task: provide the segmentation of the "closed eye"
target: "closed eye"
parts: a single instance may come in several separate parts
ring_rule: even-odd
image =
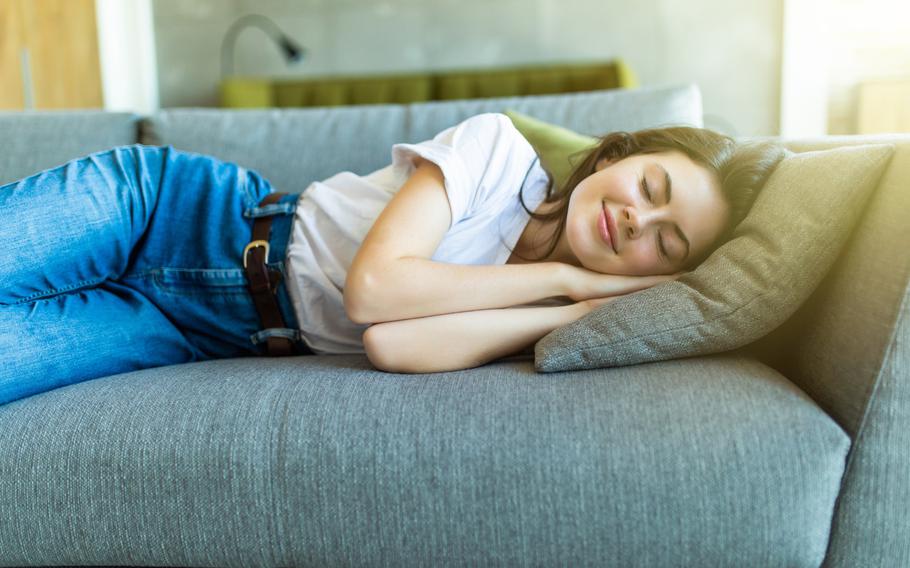
[[[644,176],[640,176],[640,186],[647,200],[651,203],[653,203],[653,199],[647,184],[647,181]]]
[[[660,164],[655,165],[662,171],[665,185],[666,202],[668,206],[672,199],[672,180],[668,171]],[[685,252],[679,261],[683,262],[689,257],[690,247],[690,241],[680,227],[674,222],[674,231],[677,237],[682,241],[685,246]]]
[[[662,255],[664,261],[668,263],[670,262],[667,251],[666,250],[663,245],[663,241],[661,236],[658,233],[658,248],[660,251]]]
[[[669,263],[670,261],[668,254],[663,244],[662,236],[658,233],[657,236],[657,248],[660,256],[663,261]],[[653,204],[653,198],[647,183],[647,181],[644,176],[641,176],[640,181],[640,186],[648,201]]]

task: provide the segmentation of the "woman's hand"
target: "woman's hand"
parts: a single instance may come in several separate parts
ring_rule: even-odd
[[[633,293],[639,290],[634,290],[629,292],[611,296],[581,300],[574,304],[578,310],[578,317],[583,316],[604,304],[618,299],[623,296]],[[678,278],[679,274],[672,275],[662,275],[666,278],[662,281]]]
[[[613,301],[622,296],[616,296],[600,298],[595,298],[579,301],[576,305],[580,311],[580,315],[584,315],[596,309],[603,304]]]
[[[580,301],[565,307],[569,309],[571,314],[571,320],[574,321],[583,317],[603,304],[613,301],[621,297],[622,295],[618,296],[599,298],[594,298]]]
[[[667,275],[659,275],[637,276],[604,274],[573,265],[567,265],[566,288],[568,297],[577,302],[594,299],[607,301],[612,298],[648,288],[661,283],[679,278],[684,272],[679,272]]]

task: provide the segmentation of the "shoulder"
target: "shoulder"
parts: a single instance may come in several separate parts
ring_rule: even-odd
[[[487,112],[474,115],[464,120],[462,124],[469,125],[478,128],[484,128],[500,130],[502,129],[517,132],[517,130],[509,117],[505,114],[494,112]]]
[[[475,114],[465,120],[459,125],[463,133],[478,140],[483,140],[487,143],[498,147],[511,148],[511,151],[523,151],[529,154],[534,154],[534,149],[506,114],[495,112]]]

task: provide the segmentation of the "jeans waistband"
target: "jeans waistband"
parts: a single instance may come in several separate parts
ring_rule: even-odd
[[[296,355],[314,354],[304,341],[292,302],[287,290],[286,281],[289,276],[285,260],[287,248],[293,226],[294,214],[299,194],[288,193],[282,196],[279,201],[265,206],[258,206],[245,211],[244,215],[253,219],[266,216],[273,216],[269,239],[269,256],[266,266],[280,271],[281,278],[276,288],[276,297],[280,313],[287,327],[264,329],[251,336],[253,343],[261,346],[264,352],[268,337],[280,336],[290,338],[293,342]]]

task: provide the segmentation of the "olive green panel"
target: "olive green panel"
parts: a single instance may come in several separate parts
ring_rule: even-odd
[[[221,83],[220,88],[220,103],[223,108],[250,108],[278,106],[274,97],[272,82],[265,79],[259,79],[235,77],[231,77]]]
[[[222,106],[227,108],[329,106],[390,103],[399,104],[428,101],[551,94],[619,88],[635,88],[639,83],[631,70],[620,58],[609,62],[475,70],[457,70],[432,73],[386,76],[335,76],[300,79],[273,79],[233,77],[221,83]]]
[[[404,104],[429,100],[432,92],[431,76],[403,76],[401,77],[353,78],[334,78],[316,81],[283,81],[274,83],[275,97],[275,106],[282,107],[323,106],[394,103]]]

